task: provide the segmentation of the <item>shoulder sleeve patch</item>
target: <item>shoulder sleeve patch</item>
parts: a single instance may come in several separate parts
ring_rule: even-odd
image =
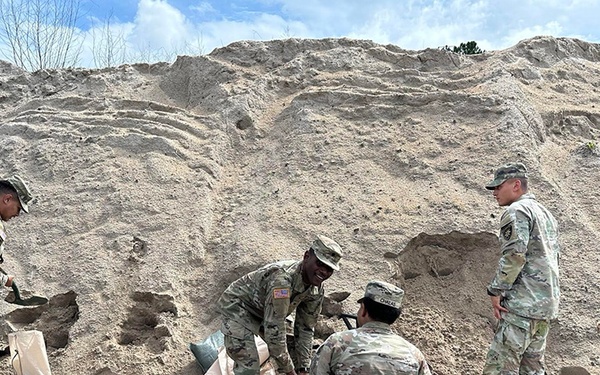
[[[501,231],[501,235],[503,238],[503,239],[507,241],[510,240],[513,234],[513,229],[511,224],[504,226]]]
[[[277,288],[273,289],[273,298],[276,299],[285,299],[290,298],[290,292],[289,288]]]

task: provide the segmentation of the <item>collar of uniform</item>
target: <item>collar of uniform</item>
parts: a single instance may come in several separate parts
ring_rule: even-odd
[[[530,193],[526,193],[524,194],[515,201],[518,201],[526,199],[531,199],[535,200],[536,199],[534,194]]]
[[[383,322],[375,321],[369,321],[362,325],[360,328],[370,329],[383,330],[392,332],[391,331],[391,325],[388,324]]]

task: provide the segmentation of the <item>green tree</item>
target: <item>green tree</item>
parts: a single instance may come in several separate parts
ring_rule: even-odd
[[[461,44],[457,47],[458,46],[453,46],[452,48],[448,46],[447,45],[442,48],[443,50],[452,52],[466,55],[479,54],[485,52],[478,47],[476,42],[474,41],[470,41],[465,43],[459,43]]]

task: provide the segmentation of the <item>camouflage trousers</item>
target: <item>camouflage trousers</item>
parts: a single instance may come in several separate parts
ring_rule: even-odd
[[[505,313],[500,321],[486,358],[483,375],[545,375],[543,362],[547,336],[549,331],[549,321],[525,318],[511,313]]]
[[[235,363],[233,370],[235,375],[258,375],[260,372],[260,363],[258,351],[255,341],[253,332],[236,322],[225,318],[220,329],[224,335],[224,344],[228,355]]]

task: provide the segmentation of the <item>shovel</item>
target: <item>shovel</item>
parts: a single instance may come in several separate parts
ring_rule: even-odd
[[[14,304],[24,306],[37,306],[46,304],[49,300],[45,297],[33,295],[29,297],[25,298],[21,298],[20,292],[16,284],[13,279],[12,286],[14,296],[14,300],[10,299],[9,300],[10,294],[5,298],[5,301]],[[0,272],[6,275],[8,274],[0,267]]]

